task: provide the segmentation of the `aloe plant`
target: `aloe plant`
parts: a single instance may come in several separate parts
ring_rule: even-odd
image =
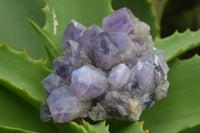
[[[183,133],[200,133],[200,99],[199,95],[200,91],[198,83],[200,78],[200,73],[199,68],[200,62],[200,58],[197,54],[189,59],[187,55],[191,53],[191,51],[200,47],[200,30],[192,31],[188,29],[182,33],[176,32],[166,38],[161,38],[161,29],[171,28],[163,22],[168,22],[166,14],[174,12],[170,23],[177,26],[180,22],[179,19],[183,20],[180,27],[175,28],[182,32],[187,27],[194,25],[192,20],[200,18],[195,15],[199,12],[197,5],[199,4],[198,0],[190,3],[190,6],[185,5],[181,7],[179,1],[173,2],[173,0],[97,0],[47,0],[43,1],[39,0],[1,0],[0,3],[0,34],[0,123],[0,132],[5,133],[31,133],[35,132],[48,133],[127,133],[172,133],[176,132]],[[140,20],[144,21],[150,25],[155,47],[164,50],[166,55],[166,60],[170,68],[168,78],[170,86],[167,98],[160,100],[150,109],[144,112],[139,121],[134,122],[130,122],[118,120],[112,120],[96,122],[89,120],[80,119],[62,124],[57,124],[53,122],[49,122],[45,123],[40,120],[39,112],[42,101],[44,101],[44,90],[40,82],[48,75],[52,72],[52,60],[62,54],[61,39],[66,26],[72,18],[73,19],[87,26],[94,23],[101,26],[102,18],[111,13],[115,10],[124,6],[128,7]],[[185,54],[186,59],[182,60],[178,58]],[[175,12],[179,9],[187,13]],[[188,13],[188,7],[193,7]],[[198,20],[196,27],[200,24]],[[162,30],[162,33],[167,31]]]

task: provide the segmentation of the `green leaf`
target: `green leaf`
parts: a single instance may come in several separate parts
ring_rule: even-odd
[[[44,132],[55,133],[56,131],[56,129],[54,125],[50,123],[45,123],[41,122],[39,114],[39,111],[34,108],[29,104],[13,93],[8,90],[7,88],[0,86],[0,110],[0,125],[7,127],[17,128],[21,128],[25,130],[36,132],[46,133]],[[0,128],[0,131],[4,129]]]
[[[168,0],[150,0],[152,4],[152,6],[155,11],[157,15],[157,19],[159,24],[160,24],[162,17],[162,13],[163,15],[164,8]]]
[[[177,16],[179,15],[185,11],[191,9],[192,9],[197,6],[200,6],[200,1],[198,0],[191,0],[193,1],[187,0],[168,0],[168,2],[166,4],[165,9],[162,16],[162,24],[161,22],[162,31],[161,36],[164,37],[168,36],[174,33],[175,30],[179,30],[180,32],[179,26],[178,25],[182,25],[187,22],[190,21],[190,18],[187,18],[186,22],[184,21],[179,21],[180,18]],[[174,21],[177,20],[177,22]],[[179,27],[175,27],[177,26],[178,26]],[[186,29],[182,30],[183,31]],[[188,26],[189,28],[189,25]]]
[[[90,124],[83,119],[82,119],[81,123],[85,129],[88,129],[86,130],[90,133],[110,133],[109,130],[109,125],[106,126],[106,121],[99,122],[96,124]]]
[[[3,45],[0,45],[0,72],[1,70],[0,77],[1,81],[0,83],[12,91],[25,99],[36,107],[39,108],[39,107],[41,100],[44,100],[44,90],[41,84],[42,79],[44,79],[51,71],[45,67],[43,63],[41,61],[37,61],[33,60],[26,55],[25,53],[21,52],[17,52],[11,49],[5,44]],[[27,96],[26,95],[27,93],[31,95]],[[27,99],[24,98],[29,98]]]
[[[185,11],[178,14],[176,14],[170,18],[171,22],[174,27],[176,27],[177,30],[181,32],[185,31],[188,27],[189,28],[192,30],[198,30],[200,27],[200,6],[198,6],[196,7],[191,9],[185,10],[183,10]]]
[[[1,30],[0,37],[0,44],[7,42],[14,49],[20,51],[26,49],[29,55],[34,58],[38,59],[42,57],[44,58],[45,56],[45,52],[43,47],[42,46],[42,42],[38,36],[28,23],[26,21],[23,17],[28,17],[35,21],[41,28],[44,24],[44,15],[40,9],[44,6],[44,2],[41,0],[1,0],[0,9],[0,19],[1,17],[0,26],[0,32]]]
[[[0,128],[0,132],[3,133],[37,133],[35,132],[34,132],[26,130],[19,128],[6,127],[1,125]]]
[[[113,0],[112,3],[113,7],[115,10],[123,7],[128,7],[133,13],[133,14],[141,20],[145,22],[149,25],[150,25],[151,29],[150,31],[153,38],[153,39],[157,36],[159,36],[159,27],[156,16],[155,12],[152,7],[152,4],[148,1],[150,0]]]
[[[175,32],[172,36],[164,38],[165,39],[157,39],[154,41],[154,45],[156,48],[164,50],[165,54],[166,54],[166,58],[167,62],[169,62],[171,61],[182,54],[190,50],[199,46],[200,46],[200,30],[196,31],[190,31],[188,30],[183,33],[181,33]]]
[[[61,52],[59,52],[51,40],[46,34],[45,32],[41,30],[39,26],[31,20],[27,18],[25,18],[30,24],[38,34],[45,45],[44,47],[46,47],[48,51],[46,52],[50,54],[49,57],[53,57],[54,58],[49,58],[52,60],[58,56],[61,56]]]
[[[140,119],[145,121],[144,124],[144,128],[149,129],[150,132],[155,133],[173,133],[181,130],[188,126],[200,124],[200,105],[199,107],[200,99],[199,95],[200,93],[199,85],[200,73],[199,69],[200,63],[200,59],[199,55],[194,57],[183,61],[177,60],[169,64],[170,70],[168,79],[170,84],[169,90],[167,98],[161,100],[156,103],[150,110],[143,112],[142,118]]]
[[[145,133],[145,132],[143,129],[143,122],[137,122],[139,121],[133,122],[124,121],[120,120],[114,119],[113,120],[109,120],[109,122],[108,122],[110,126],[110,128],[109,128],[111,133]],[[147,132],[149,131],[147,130],[145,131]]]
[[[96,24],[101,26],[102,21],[103,17],[104,17],[109,14],[112,13],[111,2],[110,0],[56,0],[58,1],[52,0],[46,0],[46,4],[45,11],[46,19],[45,30],[47,34],[52,40],[56,45],[59,51],[62,51],[61,40],[65,29],[70,20],[72,19],[78,22],[87,26],[89,26],[92,24]]]
[[[189,126],[186,128],[178,132],[179,133],[199,133],[200,131],[200,124],[193,126]]]

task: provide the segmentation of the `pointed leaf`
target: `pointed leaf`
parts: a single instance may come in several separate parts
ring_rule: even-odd
[[[171,61],[182,54],[190,50],[199,46],[200,46],[200,30],[196,31],[190,31],[188,30],[183,33],[181,33],[175,32],[172,36],[164,38],[165,39],[157,39],[154,41],[154,45],[156,48],[164,50],[165,54],[166,54],[166,58],[167,62],[169,62]]]
[[[200,63],[200,59],[199,55],[184,61],[178,60],[173,62],[168,66],[170,67],[169,78],[168,78],[170,85],[168,94],[167,98],[161,100],[156,103],[150,110],[143,112],[142,118],[140,119],[145,121],[144,124],[144,128],[149,129],[150,132],[155,133],[168,133],[180,131],[182,129],[191,125],[195,125],[200,124],[200,114],[199,116],[200,108],[199,104],[200,102],[200,98],[199,96],[200,92],[199,85],[200,73],[199,69]]]
[[[19,128],[14,128],[2,126],[0,126],[0,132],[3,133],[37,133],[35,132],[34,132],[26,130]]]
[[[56,131],[56,129],[53,124],[41,122],[39,114],[39,111],[32,107],[32,106],[16,95],[8,90],[7,88],[0,86],[0,110],[0,125],[7,127],[20,128],[24,129],[25,130],[36,132],[43,132],[41,133],[48,132],[55,133]],[[0,131],[2,130],[1,128]]]
[[[150,31],[153,38],[153,39],[157,36],[159,36],[159,27],[155,12],[152,7],[152,4],[148,1],[150,0],[113,0],[112,3],[113,7],[115,10],[123,7],[128,7],[133,13],[133,14],[141,20],[145,22],[149,25],[150,25],[151,30]]]
[[[34,99],[38,99],[37,102],[33,100],[33,103],[38,103],[38,101],[44,100],[44,90],[41,84],[42,79],[44,79],[51,71],[45,67],[43,63],[42,62],[33,60],[26,55],[26,54],[21,52],[17,52],[11,49],[5,44],[4,45],[0,45],[0,69],[1,73],[0,74],[1,84],[3,85],[12,91],[21,96],[24,96],[25,99],[25,95],[23,93],[25,92],[19,92],[22,91],[26,91],[26,93],[28,93],[33,97],[32,100]],[[20,88],[17,90],[12,88],[13,85],[15,88]],[[12,84],[12,85],[9,85],[9,81]],[[30,99],[26,100],[30,102]],[[38,107],[39,103],[38,105],[35,105]],[[4,83],[2,82],[5,81]]]
[[[153,10],[155,10],[155,11],[157,15],[158,24],[160,24],[162,17],[163,12],[166,4],[168,0],[150,0],[152,4]]]
[[[38,59],[42,57],[44,58],[45,56],[45,52],[42,46],[42,42],[36,33],[31,27],[24,19],[24,17],[28,17],[35,21],[41,28],[44,24],[44,15],[41,10],[41,9],[44,5],[44,4],[43,0],[1,0],[0,9],[0,19],[1,17],[0,25],[0,32],[1,30],[0,37],[0,44],[7,42],[13,49],[21,51],[25,49],[26,49],[29,55],[34,58]]]
[[[88,133],[86,129],[81,125],[80,125],[75,122],[71,121],[71,122],[60,124],[56,124],[56,125],[58,129],[58,133],[67,133],[65,132],[74,133]]]
[[[200,124],[193,126],[189,126],[186,128],[178,132],[179,133],[199,133],[200,131]]]
[[[52,60],[58,56],[61,55],[61,52],[59,52],[51,40],[46,34],[45,32],[41,30],[39,26],[34,22],[31,20],[27,18],[25,18],[30,24],[38,34],[45,45],[46,49],[47,48],[49,54],[51,54],[47,57],[54,57],[50,59]]]
[[[52,40],[56,45],[59,51],[62,51],[61,43],[61,39],[65,29],[67,25],[71,19],[75,20],[87,26],[89,26],[92,24],[96,24],[101,26],[102,21],[103,17],[104,17],[112,12],[111,4],[111,0],[57,0],[59,1],[51,0],[46,0],[46,4],[47,4],[45,8],[46,21],[45,30],[47,34]]]
[[[106,127],[106,121],[100,122],[99,122],[96,124],[89,124],[89,122],[86,122],[83,118],[81,122],[81,123],[85,129],[88,129],[86,130],[90,133],[110,133],[109,130],[109,126],[107,125]]]
[[[110,132],[113,133],[145,133],[145,131],[143,129],[143,122],[136,122],[138,121],[134,122],[132,122],[117,120],[117,119],[115,120],[110,120],[109,122],[110,128]],[[147,129],[146,131],[148,131]]]

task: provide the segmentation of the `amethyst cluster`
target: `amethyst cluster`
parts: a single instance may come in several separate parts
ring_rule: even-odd
[[[45,94],[47,101],[41,105],[41,119],[44,121],[53,120],[59,123],[67,122],[77,118],[83,118],[88,117],[95,121],[114,118],[133,121],[134,120],[138,120],[143,110],[148,109],[153,105],[156,100],[166,97],[169,84],[167,80],[167,73],[169,70],[165,60],[165,56],[164,52],[153,47],[153,41],[149,31],[150,27],[145,23],[140,21],[133,15],[129,9],[125,8],[121,8],[103,19],[103,28],[93,24],[88,28],[81,24],[80,24],[73,20],[68,25],[63,36],[62,43],[64,50],[63,56],[56,58],[53,62],[54,72],[44,79],[42,83],[45,89]]]

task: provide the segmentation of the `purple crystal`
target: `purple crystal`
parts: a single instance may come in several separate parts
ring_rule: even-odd
[[[86,52],[87,54],[91,59],[92,60],[94,60],[94,50],[95,44],[94,46],[95,42],[95,39],[94,39],[96,36],[97,35],[102,32],[103,32],[103,29],[98,26],[93,24],[93,25],[90,26],[84,33],[82,39],[81,37],[81,42],[82,46]]]
[[[71,94],[78,97],[80,99],[78,100],[85,101],[91,99],[93,99],[99,96],[104,93],[104,92],[107,87],[107,80],[104,73],[100,70],[90,65],[86,65],[88,66],[84,66],[74,71],[73,71],[72,75],[71,84]]]
[[[61,87],[65,86],[65,83],[63,79],[56,75],[52,73],[42,81],[42,84],[45,89],[48,93],[50,93],[55,89],[57,89]]]
[[[81,43],[84,48],[89,49],[87,48],[92,49],[94,48],[94,43],[95,43],[94,39],[96,36],[97,35],[102,32],[103,32],[103,29],[98,26],[93,24],[93,25],[90,26],[84,33],[82,38],[81,39]]]
[[[120,60],[119,50],[108,37],[109,35],[110,37],[109,33],[103,32],[99,34],[98,34],[95,39],[95,57],[96,65],[104,69],[108,70],[110,69],[117,64],[120,63],[121,59]]]
[[[130,44],[129,39],[127,35],[127,34],[120,32],[113,32],[115,33],[110,33],[108,36],[109,39],[119,50],[121,52],[126,50]]]
[[[55,122],[59,122],[60,123],[70,121],[76,118],[79,114],[81,110],[79,101],[78,100],[75,96],[71,96],[68,94],[64,95],[58,92],[55,92],[53,91],[49,98],[48,97],[48,101],[47,99],[48,104],[51,114],[52,117]],[[56,89],[55,91],[57,91]]]
[[[126,8],[121,8],[103,19],[103,29],[98,26],[93,24],[88,28],[72,20],[68,25],[63,36],[62,43],[64,49],[63,56],[58,57],[53,61],[54,69],[54,74],[51,74],[41,82],[44,87],[47,102],[44,102],[41,106],[40,114],[43,121],[53,120],[60,123],[67,122],[77,118],[84,118],[88,117],[95,121],[115,118],[133,121],[138,120],[143,110],[148,109],[158,100],[164,97],[166,97],[169,85],[167,78],[167,74],[169,69],[165,60],[165,56],[164,52],[153,47],[153,41],[150,32],[150,28],[146,23],[142,22],[132,14],[130,10]]]
[[[121,88],[128,82],[130,75],[130,71],[128,67],[124,64],[120,64],[118,65],[112,69],[110,74],[108,78],[108,81],[110,85],[110,89],[115,90],[117,90]]]
[[[57,58],[53,61],[54,69],[55,74],[56,74],[63,78],[63,79],[68,81],[69,83],[71,79],[71,75],[72,71],[73,71],[78,68],[82,66],[82,65],[89,64],[90,62],[90,61],[87,57],[79,56],[81,55],[78,55],[70,57],[61,56]]]
[[[130,10],[126,8],[121,8],[110,15],[104,18],[103,21],[103,27],[105,31],[112,32],[123,32],[128,33],[134,29],[134,25],[133,21],[134,17]]]
[[[63,55],[68,57],[75,56],[80,53],[81,49],[81,47],[79,43],[71,40],[69,40],[64,47],[64,50]]]
[[[73,20],[72,21],[71,20],[69,24],[68,24],[63,36],[62,41],[63,48],[66,44],[67,46],[67,42],[70,40],[71,40],[79,42],[80,38],[83,34],[83,33],[87,28],[83,25]]]
[[[131,77],[129,82],[128,85],[128,91],[129,89],[131,94],[132,93],[134,97],[143,96],[146,92],[150,92],[154,90],[156,86],[155,77],[155,70],[153,65],[149,63],[143,62],[139,60],[138,60],[135,65],[131,68],[130,69],[131,73]]]
[[[40,109],[40,117],[42,121],[46,122],[52,120],[51,113],[48,106],[47,102],[45,102],[41,104]]]

